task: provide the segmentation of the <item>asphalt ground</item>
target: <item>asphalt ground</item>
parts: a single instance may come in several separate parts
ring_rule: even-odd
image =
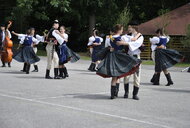
[[[121,80],[119,96],[117,99],[111,100],[110,97],[110,83],[111,79],[104,79],[92,72],[87,71],[90,61],[81,60],[76,63],[70,63],[66,64],[70,77],[62,80],[48,80],[44,78],[46,67],[46,58],[41,56],[41,61],[38,63],[39,67],[39,72],[35,73],[25,74],[19,71],[22,69],[23,64],[13,60],[12,67],[0,68],[0,128],[190,128],[190,74],[186,72],[179,72],[184,68],[170,68],[171,75],[174,82],[174,85],[168,87],[163,85],[167,83],[164,74],[161,74],[160,86],[151,85],[150,80],[153,74],[154,70],[153,66],[142,65],[141,78],[141,84],[139,92],[140,101],[136,101],[132,99],[132,78],[130,85],[130,95],[128,99],[123,98],[124,93],[122,80]],[[51,72],[51,76],[53,76],[53,69]],[[32,66],[30,70],[34,70]]]

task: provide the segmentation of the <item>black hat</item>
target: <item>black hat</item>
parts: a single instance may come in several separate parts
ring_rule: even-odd
[[[55,23],[59,24],[59,21],[58,20],[54,20],[53,23],[54,24]]]

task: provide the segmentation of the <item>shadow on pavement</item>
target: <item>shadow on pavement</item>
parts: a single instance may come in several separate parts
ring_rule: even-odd
[[[170,89],[160,88],[156,88],[152,90],[161,91],[170,92],[174,92],[177,93],[175,92],[184,93],[190,93],[190,90],[186,90],[178,89]]]

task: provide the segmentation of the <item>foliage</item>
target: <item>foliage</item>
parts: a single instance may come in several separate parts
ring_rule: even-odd
[[[131,14],[128,6],[126,6],[120,14],[118,18],[116,23],[119,24],[121,24],[125,27],[123,28],[127,28],[128,24],[130,21],[132,17],[132,14]]]

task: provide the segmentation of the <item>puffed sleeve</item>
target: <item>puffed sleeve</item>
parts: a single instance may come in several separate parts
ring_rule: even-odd
[[[159,37],[154,37],[149,39],[152,44],[158,44],[160,41]]]
[[[44,36],[41,36],[37,34],[36,37],[36,39],[40,42],[44,42]]]
[[[55,29],[52,33],[52,34],[56,39],[61,46],[63,44],[65,40],[58,34],[54,31],[56,31]]]
[[[22,40],[20,39],[25,38],[26,34],[18,34],[18,39]]]
[[[95,40],[95,39],[92,35],[89,39],[89,41],[87,45],[88,46],[92,45]]]
[[[32,40],[35,44],[39,44],[40,41],[33,37],[32,36]]]
[[[141,37],[139,37],[136,41],[128,42],[129,46],[129,49],[132,51],[136,50],[143,44],[144,38],[142,35]]]

